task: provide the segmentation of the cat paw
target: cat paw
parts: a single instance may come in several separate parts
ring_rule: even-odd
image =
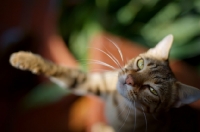
[[[91,132],[115,132],[113,128],[112,127],[107,125],[103,123],[98,123],[94,125],[93,125],[91,129]]]
[[[36,74],[39,73],[38,63],[39,61],[39,56],[36,55],[31,53],[31,52],[20,51],[20,52],[13,53],[10,57],[10,61],[9,59],[11,65],[16,68],[23,70],[29,70]]]

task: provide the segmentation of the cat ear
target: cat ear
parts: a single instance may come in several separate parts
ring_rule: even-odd
[[[178,82],[175,84],[177,84],[178,92],[178,98],[177,102],[176,102],[174,107],[178,107],[182,106],[186,104],[189,104],[198,100],[199,98],[200,100],[200,90],[194,87]]]
[[[166,60],[168,59],[169,53],[173,40],[173,35],[171,34],[167,36],[159,42],[156,46],[156,47],[153,48],[148,50],[147,53],[152,55],[153,56],[157,57],[161,59]]]

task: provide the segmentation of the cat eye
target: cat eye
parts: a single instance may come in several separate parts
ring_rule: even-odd
[[[156,91],[156,90],[151,87],[149,87],[150,92],[155,95],[158,96],[157,92]]]
[[[144,60],[143,59],[139,59],[137,62],[137,66],[140,70],[143,69],[144,65]]]

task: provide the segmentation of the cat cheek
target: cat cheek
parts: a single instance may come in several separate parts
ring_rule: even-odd
[[[119,81],[118,81],[117,85],[116,88],[117,86],[117,90],[122,96],[126,96],[127,94],[127,90],[125,85]]]

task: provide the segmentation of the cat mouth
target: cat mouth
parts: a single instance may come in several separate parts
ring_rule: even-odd
[[[135,88],[131,85],[127,83],[127,81],[128,75],[123,75],[119,77],[118,80],[117,89],[120,94],[124,97],[127,98],[131,103],[134,99],[134,102],[137,98],[135,94],[131,94],[131,98],[129,94],[131,92],[129,91],[133,91],[131,90]]]

